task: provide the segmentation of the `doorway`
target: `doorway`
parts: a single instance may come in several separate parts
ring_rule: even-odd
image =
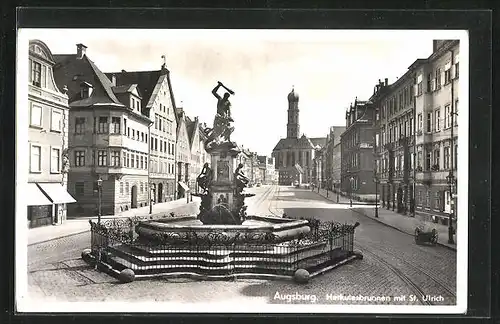
[[[133,185],[131,189],[131,208],[137,208],[137,185]]]
[[[163,183],[159,183],[158,186],[158,201],[157,199],[158,203],[164,202],[163,201]]]

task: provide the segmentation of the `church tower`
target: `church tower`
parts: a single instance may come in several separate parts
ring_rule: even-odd
[[[300,131],[299,126],[299,109],[298,107],[299,97],[292,87],[292,91],[288,95],[288,113],[287,134],[287,138],[299,138]]]

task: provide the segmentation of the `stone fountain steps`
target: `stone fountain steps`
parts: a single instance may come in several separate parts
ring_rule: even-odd
[[[331,259],[332,254],[339,254],[342,250],[338,247],[334,247],[331,252],[326,243],[319,243],[313,245],[291,249],[282,249],[282,253],[277,253],[276,248],[272,246],[267,250],[256,251],[252,248],[235,250],[229,249],[208,250],[200,248],[196,250],[175,248],[171,249],[154,249],[148,250],[122,245],[109,247],[112,263],[118,268],[132,268],[137,275],[145,275],[178,272],[191,272],[212,275],[225,275],[236,272],[247,273],[274,273],[281,274],[293,272],[298,268],[316,267],[325,261]]]

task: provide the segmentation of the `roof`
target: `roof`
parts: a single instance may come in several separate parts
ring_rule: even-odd
[[[186,128],[190,145],[191,147],[193,144],[194,137],[197,127],[199,126],[198,123],[198,118],[196,118],[193,120],[191,120],[187,115],[185,119],[186,121]]]
[[[63,55],[53,55],[56,64],[54,66],[54,77],[57,84],[61,89],[65,84],[68,88],[69,106],[72,107],[81,106],[79,107],[91,106],[97,104],[112,104],[124,106],[118,99],[113,92],[112,88],[113,86],[111,82],[97,66],[85,55],[79,60],[75,54],[65,54]],[[82,82],[90,83],[93,87],[93,92],[89,98],[82,98],[80,88]]]
[[[115,94],[118,94],[132,92],[136,87],[139,94],[141,93],[137,87],[137,84],[129,84],[127,85],[113,86],[112,89]]]
[[[322,137],[318,138],[310,138],[310,140],[315,147],[319,145],[321,147],[322,147],[326,146],[327,138],[325,137]]]
[[[122,72],[106,73],[106,74],[110,79],[113,74],[116,79],[116,83],[118,86],[136,84],[142,96],[141,106],[145,108],[149,108],[148,103],[157,84],[159,80],[161,74],[161,70],[155,71],[141,71],[129,72],[123,70]]]

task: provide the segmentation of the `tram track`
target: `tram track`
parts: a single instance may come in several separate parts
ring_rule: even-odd
[[[374,252],[362,245],[358,244],[361,248],[363,252],[367,253],[374,258],[377,262],[381,264],[387,268],[393,273],[402,281],[414,292],[416,297],[422,305],[435,305],[430,301],[423,298],[426,294],[416,283],[407,276],[400,270],[391,264]]]
[[[446,297],[456,298],[456,293],[449,288],[447,284],[421,267],[415,265],[405,260],[401,257],[390,251],[381,247],[372,248],[364,244],[360,244],[358,239],[355,244],[364,252],[365,252],[371,256],[378,262],[386,267],[400,279],[407,284],[412,291],[413,291],[420,302],[425,305],[434,305],[433,302],[423,298],[423,296],[430,295],[436,295],[434,294],[427,293],[413,280],[399,269],[387,261],[376,252],[381,252],[392,257],[417,273],[422,274],[426,277],[437,287],[444,292]]]

